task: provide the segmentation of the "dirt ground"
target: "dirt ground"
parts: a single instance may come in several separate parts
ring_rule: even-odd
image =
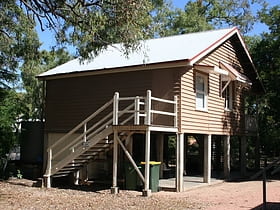
[[[74,189],[62,189],[56,188],[46,189],[38,187],[34,187],[34,182],[23,179],[14,179],[0,183],[0,209],[73,209],[161,209],[205,209],[211,210],[251,209],[263,209],[259,206],[262,204],[262,181],[240,182],[229,182],[198,188],[181,193],[169,192],[162,192],[155,193],[149,198],[141,196],[141,192],[121,190],[119,194],[115,195],[110,194],[110,190],[95,190],[90,186]],[[272,180],[267,183],[267,193],[268,209],[280,209],[280,181]]]

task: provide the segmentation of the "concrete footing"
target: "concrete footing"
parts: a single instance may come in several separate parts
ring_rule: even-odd
[[[118,194],[119,192],[119,188],[117,187],[111,187],[111,194]]]
[[[143,190],[142,192],[142,196],[146,197],[150,197],[151,195],[152,194],[150,189],[148,190]]]

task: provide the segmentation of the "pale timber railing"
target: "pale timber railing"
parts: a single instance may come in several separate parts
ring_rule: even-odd
[[[131,125],[148,125],[146,126],[154,125],[154,116],[159,115],[167,116],[173,118],[172,125],[167,125],[170,127],[177,128],[177,97],[175,96],[173,100],[168,100],[155,97],[153,98],[149,89],[146,96],[126,97],[120,97],[118,92],[115,93],[113,98],[84,120],[62,137],[59,139],[47,149],[48,155],[48,159],[46,172],[44,176],[49,177],[53,175],[81,154],[83,153],[103,139],[113,133],[112,126]],[[168,111],[157,109],[154,103],[159,104],[163,104],[173,106],[171,111],[170,106]]]

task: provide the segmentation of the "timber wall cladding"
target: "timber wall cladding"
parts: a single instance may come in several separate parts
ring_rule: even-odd
[[[201,133],[223,135],[231,134],[237,135],[243,133],[244,123],[241,119],[244,119],[242,99],[242,88],[240,82],[233,82],[233,110],[229,112],[224,110],[224,100],[220,94],[220,76],[212,73],[208,75],[208,112],[201,111],[197,111],[195,105],[195,98],[194,81],[196,70],[193,69],[186,72],[181,78],[181,122],[182,132],[189,133]],[[232,40],[228,40],[221,46],[201,60],[198,64],[219,66],[219,62],[223,61],[232,65],[242,72],[244,72],[238,59],[237,52],[232,44]]]
[[[99,75],[93,76],[77,77],[47,81],[47,94],[48,92],[46,103],[46,129],[49,131],[63,132],[72,128],[91,114],[104,104],[113,98],[114,92],[119,92],[121,97],[127,96],[146,95],[145,91],[151,88],[151,73],[148,71],[144,71],[140,74],[134,72],[115,74]]]
[[[131,96],[145,96],[148,89],[152,90],[152,96],[168,99],[173,99],[174,95],[174,75],[176,71],[172,69],[164,69],[160,70],[150,70],[119,73],[113,73],[104,75],[86,76],[77,77],[53,80],[47,80],[46,113],[46,128],[47,132],[66,132],[83,120],[104,104],[113,98],[114,92],[120,92],[120,97]],[[158,116],[156,121],[162,121],[166,119]],[[162,106],[159,104],[154,104],[156,106]],[[171,122],[170,119],[167,120]]]

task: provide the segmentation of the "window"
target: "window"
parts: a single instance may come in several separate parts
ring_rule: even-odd
[[[196,76],[195,82],[196,96],[196,109],[199,110],[207,111],[207,97],[208,81],[208,77],[205,75],[197,73]]]
[[[232,82],[231,82],[228,84],[225,83],[227,82],[223,82],[222,85],[223,88],[226,84],[227,85],[223,92],[222,91],[222,96],[225,100],[225,102],[224,106],[225,110],[231,110],[232,108]]]

